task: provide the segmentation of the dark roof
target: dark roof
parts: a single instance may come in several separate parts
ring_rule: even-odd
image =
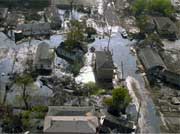
[[[157,66],[161,66],[165,68],[166,68],[166,67],[162,59],[158,53],[152,48],[149,46],[145,46],[147,47],[140,48],[138,52],[138,55],[140,59],[146,70],[150,69]]]
[[[37,24],[23,24],[17,25],[17,26],[16,30],[19,31],[23,31],[21,32],[25,35],[29,35],[33,34],[34,35],[49,34],[50,32],[50,28],[51,30],[50,25],[49,23],[39,23]]]
[[[44,132],[46,133],[50,132],[49,133],[68,134],[95,134],[97,130],[96,129],[98,126],[98,121],[97,117],[93,116],[82,116],[78,117],[68,116],[61,117],[63,116],[52,116],[54,117],[47,116],[45,120],[46,122],[44,128]]]
[[[93,112],[93,107],[79,107],[63,106],[49,106],[48,114],[46,115],[51,116],[85,116],[87,113],[92,112]]]
[[[173,84],[177,84],[176,85],[180,86],[180,74],[178,74],[174,72],[167,70],[163,70],[165,71],[161,72],[161,75],[165,77],[168,83],[169,82]]]
[[[154,17],[154,20],[156,24],[157,29],[162,31],[175,32],[177,31],[177,28],[175,24],[174,25],[174,21],[173,23],[168,17]]]
[[[101,68],[106,69],[113,69],[114,67],[112,56],[111,52],[107,51],[97,51],[95,52],[96,56],[96,67],[97,69]]]

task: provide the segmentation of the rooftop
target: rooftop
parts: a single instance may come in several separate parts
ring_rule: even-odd
[[[150,46],[148,47],[149,46],[141,48],[140,49],[138,55],[146,70],[151,69],[153,67],[159,66],[166,67],[162,59],[158,53],[152,48]]]
[[[97,51],[95,52],[96,54],[96,65],[98,69],[101,68],[109,69],[113,69],[114,67],[112,56],[111,52],[107,51]]]
[[[49,106],[48,114],[46,115],[51,116],[85,116],[87,113],[92,112],[93,108],[94,107],[73,107],[67,106],[69,107],[63,106]]]
[[[99,126],[97,117],[93,116],[47,116],[45,119],[44,127],[44,131],[45,133],[49,133],[68,134],[95,134],[96,132],[96,128]]]
[[[175,24],[174,25],[174,21],[173,23],[168,17],[154,17],[154,20],[158,29],[161,30],[168,30],[170,32],[176,32],[177,30],[177,28]]]

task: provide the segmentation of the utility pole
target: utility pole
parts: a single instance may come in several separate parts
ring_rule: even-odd
[[[121,61],[121,71],[122,77],[121,75],[122,79],[121,77],[122,81],[124,78],[124,70],[123,65],[123,61]]]
[[[138,110],[137,119],[135,124],[136,124],[137,127],[138,125],[138,123],[140,115],[141,103],[142,102],[140,102]],[[135,133],[137,133],[139,127],[138,126]]]
[[[111,28],[109,31],[109,37],[107,49],[109,51],[110,42],[111,38],[112,30],[112,25]]]

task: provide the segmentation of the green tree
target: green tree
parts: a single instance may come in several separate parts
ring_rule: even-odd
[[[170,16],[174,11],[172,4],[171,5],[171,0],[136,0],[132,7],[132,9],[133,13],[137,16],[145,14],[151,14],[155,12],[157,12],[162,14],[166,16]]]
[[[137,18],[137,24],[140,29],[141,34],[142,33],[143,33],[147,32],[145,31],[147,24],[147,18],[148,20],[147,16],[143,15],[142,15],[138,17]]]
[[[139,15],[145,13],[147,9],[147,1],[145,0],[136,0],[132,7],[132,10],[135,15]]]
[[[112,93],[112,97],[113,105],[118,108],[120,109],[124,109],[128,106],[131,101],[131,96],[130,98],[128,90],[122,87],[120,87],[115,89],[114,89]]]
[[[71,49],[72,48],[78,43],[82,41],[84,41],[84,27],[81,23],[76,20],[72,20],[70,24],[70,30],[67,34],[67,39],[66,37],[65,43],[66,47]]]
[[[148,2],[149,10],[150,11],[157,12],[162,13],[162,14],[167,16],[171,15],[174,11],[173,7],[170,0],[150,0],[149,4]]]
[[[2,121],[2,125],[3,123],[2,127],[2,131],[6,133],[21,133],[23,131],[22,126],[22,122],[19,116],[15,115],[8,115],[7,117],[6,115]]]
[[[113,89],[112,94],[112,98],[109,98],[104,100],[105,104],[107,104],[109,106],[109,110],[108,111],[113,114],[116,115],[120,114],[119,113],[119,112],[123,112],[124,113],[126,108],[129,104],[131,102],[131,98],[127,89],[123,87],[119,87],[115,89]]]
[[[17,77],[16,80],[15,79],[17,85],[21,87],[22,91],[22,98],[24,102],[26,110],[27,109],[29,109],[29,106],[28,101],[30,97],[28,93],[27,92],[28,88],[26,87],[31,86],[33,86],[33,79],[31,75],[29,74],[24,74],[22,75]]]

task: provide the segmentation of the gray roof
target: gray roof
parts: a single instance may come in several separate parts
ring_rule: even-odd
[[[44,126],[44,132],[47,133],[69,134],[94,134],[96,133],[96,129],[99,125],[98,119],[97,117],[93,115],[93,107],[83,107],[65,106],[49,106],[47,115],[45,119]]]
[[[25,35],[29,35],[33,34],[33,35],[50,34],[50,28],[51,30],[50,25],[49,23],[40,23],[38,24],[23,24],[17,25],[17,26],[16,30],[19,31],[23,31],[21,32]]]
[[[177,28],[174,22],[173,22],[167,17],[154,17],[154,20],[156,24],[158,30],[172,32],[176,32],[177,30]]]
[[[49,106],[48,114],[46,115],[51,116],[83,116],[87,114],[89,112],[93,112],[93,107],[75,107],[67,106],[69,107],[63,106]]]
[[[39,44],[36,52],[36,56],[35,59],[34,64],[37,68],[38,65],[38,67],[42,68],[40,66],[44,65],[43,66],[45,69],[45,67],[50,68],[52,61],[51,62],[51,57],[49,49],[49,44],[48,44],[44,42],[40,43],[42,44]]]
[[[50,133],[67,134],[95,134],[96,132],[96,128],[99,126],[97,117],[93,116],[80,116],[76,117],[70,116],[47,116],[45,119],[44,132],[46,133]]]
[[[166,68],[166,67],[162,59],[158,53],[153,49],[147,46],[147,47],[140,48],[139,53],[138,51],[138,55],[140,59],[146,70],[153,68],[151,67],[161,66]]]
[[[110,52],[106,51],[97,51],[95,52],[96,56],[96,68],[99,69],[101,68],[106,69],[114,69],[114,64],[113,63],[112,54]]]

